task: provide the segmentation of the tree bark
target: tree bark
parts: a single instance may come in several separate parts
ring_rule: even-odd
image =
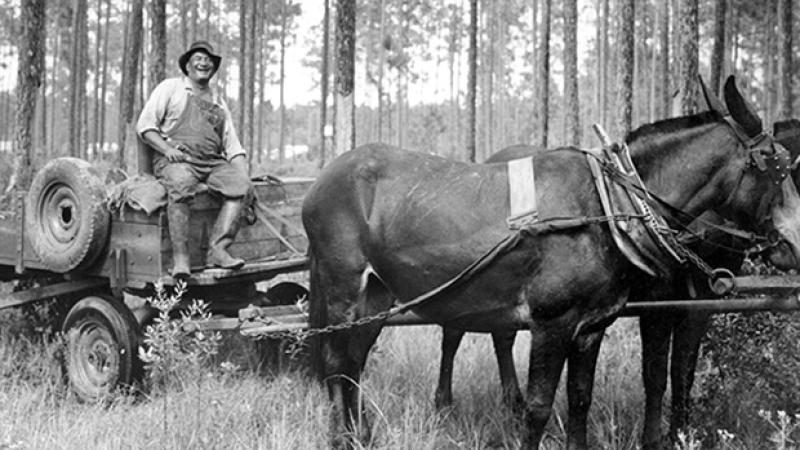
[[[82,105],[85,94],[85,87],[86,65],[84,64],[83,53],[84,48],[83,44],[86,27],[86,20],[87,4],[86,0],[74,0],[72,4],[72,35],[70,55],[71,59],[70,70],[70,107],[69,128],[70,156],[82,157],[82,148],[81,135],[83,123]]]
[[[620,16],[621,22],[620,26],[619,61],[618,89],[618,102],[617,111],[619,115],[617,122],[617,135],[620,139],[625,136],[630,132],[632,124],[633,75],[634,69],[634,32],[635,0],[622,0],[620,3]]]
[[[681,0],[681,30],[680,34],[682,38],[681,53],[681,108],[682,114],[687,115],[696,113],[698,108],[697,102],[698,94],[698,41],[699,37],[698,24],[698,0]]]
[[[15,189],[24,189],[28,186],[31,174],[32,130],[34,120],[37,97],[44,71],[44,59],[46,32],[46,13],[45,0],[27,0],[22,3],[20,19],[21,27],[18,56],[18,69],[17,76],[18,90],[15,123],[14,155],[13,170],[5,193],[9,193]]]
[[[248,22],[246,30],[248,34],[247,41],[247,73],[245,79],[245,95],[242,100],[245,104],[245,126],[242,131],[244,134],[244,144],[249,151],[254,147],[254,125],[255,121],[254,110],[256,67],[256,24],[258,16],[258,12],[260,2],[253,2],[249,11]]]
[[[180,31],[181,39],[181,51],[185,51],[189,45],[189,0],[181,0],[180,7],[180,21],[181,27]]]
[[[280,57],[279,78],[280,82],[279,89],[280,114],[279,119],[279,163],[283,165],[285,157],[285,151],[286,111],[284,98],[285,78],[285,61],[286,45],[287,23],[287,15],[286,0],[281,0],[281,23],[280,46]]]
[[[715,0],[714,40],[711,59],[711,73],[709,82],[711,90],[715,95],[719,95],[720,91],[720,86],[724,61],[725,40],[727,8],[727,0]]]
[[[149,7],[151,28],[150,33],[151,40],[149,76],[150,80],[149,88],[151,92],[166,76],[166,64],[167,42],[166,19],[166,0],[150,0]]]
[[[324,8],[322,30],[322,34],[323,45],[322,50],[320,75],[321,85],[320,118],[320,127],[319,131],[320,145],[320,151],[318,167],[321,169],[325,165],[327,153],[326,149],[327,139],[325,131],[325,127],[327,123],[327,107],[329,84],[329,64],[330,21],[330,0],[324,0]]]
[[[549,88],[550,66],[550,51],[549,47],[550,41],[551,17],[551,4],[552,0],[543,0],[542,5],[542,18],[539,56],[540,58],[539,64],[538,81],[539,90],[537,103],[538,109],[538,129],[534,141],[536,146],[541,149],[548,148],[549,108]]]
[[[138,77],[139,59],[141,51],[141,42],[140,38],[142,31],[142,16],[143,0],[132,0],[128,21],[126,45],[123,57],[123,71],[120,89],[120,114],[118,126],[118,137],[119,147],[118,164],[121,169],[127,170],[126,147],[129,143],[127,138],[129,134],[133,137],[133,122],[134,104]],[[130,142],[132,149],[134,143]]]
[[[337,154],[341,154],[354,148],[356,138],[354,97],[355,89],[355,52],[356,0],[337,0],[336,31],[336,67],[334,84],[337,99],[336,104],[336,115],[335,148]]]
[[[764,34],[763,47],[762,53],[766,61],[764,69],[763,98],[764,111],[763,116],[765,123],[770,124],[773,120],[775,93],[774,89],[775,73],[775,67],[776,39],[775,40],[776,5],[772,2],[767,2],[766,9],[765,20],[763,30]]]
[[[110,0],[106,0],[106,9],[104,29],[103,48],[102,74],[101,79],[100,106],[100,114],[98,122],[100,148],[102,149],[105,142],[106,106],[107,85],[108,67],[108,49],[109,35],[110,15],[111,9]]]
[[[794,72],[793,55],[792,51],[793,43],[793,29],[792,25],[793,17],[793,0],[779,0],[779,56],[778,63],[779,83],[777,120],[786,120],[793,117],[793,80],[792,76]]]
[[[264,34],[264,24],[266,17],[265,11],[267,6],[262,4],[258,8],[258,16],[256,34],[258,42],[258,105],[255,148],[251,149],[249,156],[251,163],[250,165],[251,171],[254,166],[253,162],[255,157],[258,163],[262,162],[263,147],[264,121],[265,98],[267,51],[266,45],[267,40]]]
[[[659,81],[661,96],[661,102],[659,114],[659,118],[667,118],[671,110],[672,93],[670,89],[670,16],[669,1],[663,1],[661,4],[662,9],[660,33],[660,38],[659,36],[661,54],[660,67],[658,71]]]
[[[566,145],[580,146],[581,135],[580,120],[580,105],[578,97],[577,36],[577,0],[567,0],[563,3],[564,9],[564,69],[565,103],[565,131]]]
[[[103,0],[97,0],[96,7],[96,14],[95,43],[94,67],[95,71],[94,76],[94,90],[93,88],[94,99],[93,114],[94,124],[92,128],[92,134],[91,138],[93,151],[96,158],[100,154],[99,133],[99,122],[100,100],[100,88],[101,46],[100,44],[102,35],[103,13],[102,7],[103,5]]]
[[[468,81],[467,96],[468,118],[468,135],[466,149],[466,160],[472,162],[476,162],[476,127],[477,69],[477,42],[478,0],[470,0],[469,48],[468,65]]]
[[[245,101],[246,95],[247,59],[247,29],[248,23],[247,18],[249,1],[245,0],[240,0],[239,21],[240,40],[239,53],[239,112],[238,116],[239,120],[238,128],[240,132],[244,132],[246,119]]]

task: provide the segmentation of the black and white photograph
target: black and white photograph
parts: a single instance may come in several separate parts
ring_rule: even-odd
[[[0,450],[58,449],[469,450],[798,450],[800,441],[800,7],[795,0],[0,0]]]

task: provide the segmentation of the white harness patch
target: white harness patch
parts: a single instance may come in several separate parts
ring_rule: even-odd
[[[514,217],[537,211],[536,192],[534,178],[533,156],[529,156],[521,159],[512,160],[507,163],[508,171],[509,195],[510,216]]]

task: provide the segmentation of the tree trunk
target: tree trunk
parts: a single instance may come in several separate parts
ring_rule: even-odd
[[[687,115],[696,113],[698,108],[697,104],[698,90],[698,35],[698,0],[681,0],[681,33],[682,38],[681,53],[681,106],[682,114]]]
[[[354,81],[355,71],[355,50],[356,0],[337,0],[336,33],[336,53],[335,90],[337,99],[336,106],[336,116],[335,147],[337,155],[354,149],[355,139],[355,116],[354,97],[355,85]]]
[[[467,96],[468,118],[468,135],[466,149],[466,160],[472,162],[476,162],[476,127],[477,69],[477,38],[478,0],[470,0],[469,50],[468,63],[468,81]]]
[[[180,6],[181,42],[181,52],[185,51],[189,46],[189,0],[181,0]]]
[[[779,76],[778,105],[777,120],[786,120],[793,117],[793,81],[792,76],[794,72],[793,57],[792,49],[793,43],[793,31],[792,27],[793,15],[793,0],[779,0],[779,49],[778,70]]]
[[[609,38],[609,17],[610,9],[609,0],[602,0],[602,23],[601,27],[602,41],[602,50],[601,54],[602,62],[602,69],[600,73],[601,83],[601,91],[600,114],[601,122],[606,129],[608,128],[608,112],[609,94],[608,96],[609,82],[610,47]]]
[[[766,61],[764,69],[763,100],[764,111],[763,116],[765,123],[771,124],[773,120],[774,102],[775,59],[776,47],[775,31],[776,13],[775,3],[768,2],[766,6],[765,22],[763,30],[764,34],[763,47],[762,53]]]
[[[719,95],[720,91],[720,86],[722,75],[724,57],[725,41],[725,31],[726,26],[725,21],[727,13],[727,0],[715,0],[714,40],[711,58],[711,63],[710,88],[715,95]]]
[[[648,122],[652,123],[657,120],[658,108],[658,99],[657,90],[658,88],[656,80],[658,68],[658,41],[660,21],[659,20],[659,12],[657,8],[653,8],[652,13],[651,55],[650,66],[650,76],[647,77],[649,89],[649,101]]]
[[[670,89],[670,31],[669,27],[670,23],[670,10],[668,1],[661,2],[662,8],[660,35],[659,39],[661,52],[660,69],[658,72],[661,97],[661,108],[659,114],[659,118],[665,118],[669,116],[671,108],[672,93]]]
[[[377,138],[378,142],[383,142],[383,127],[384,105],[384,69],[386,62],[386,41],[387,37],[386,33],[385,0],[380,0],[379,9],[380,7],[380,20],[378,68],[377,91],[378,98],[377,125]]]
[[[285,59],[286,45],[287,23],[287,15],[286,0],[281,0],[281,17],[280,52],[280,58],[279,79],[280,83],[279,88],[280,114],[279,121],[279,164],[283,165],[285,157],[285,151],[286,111],[284,99],[285,77]]]
[[[249,11],[249,19],[246,30],[248,34],[247,39],[247,69],[246,76],[244,80],[246,86],[245,95],[242,100],[245,104],[245,126],[243,130],[245,147],[250,151],[254,145],[254,125],[255,121],[254,112],[255,87],[256,71],[256,24],[258,16],[258,12],[260,2],[253,2]]]
[[[108,50],[109,36],[110,14],[111,7],[110,0],[106,0],[106,9],[104,29],[103,46],[102,77],[101,75],[100,109],[100,114],[98,122],[100,148],[102,149],[105,142],[106,106],[107,85],[108,67]]]
[[[16,106],[13,172],[6,188],[6,194],[15,189],[24,189],[28,186],[31,173],[32,133],[37,95],[44,71],[44,59],[46,32],[46,13],[45,0],[27,0],[22,3],[20,19],[21,30],[19,43],[17,80],[18,84],[17,106]]]
[[[563,3],[564,9],[564,69],[565,103],[565,136],[567,145],[579,146],[581,138],[580,117],[580,107],[578,95],[577,38],[577,0],[567,0]]]
[[[123,57],[123,71],[120,89],[120,114],[118,126],[119,151],[118,162],[120,169],[127,170],[126,156],[127,152],[126,145],[130,144],[132,149],[134,142],[128,142],[127,135],[133,136],[133,122],[134,104],[138,76],[139,60],[141,49],[141,42],[140,38],[142,30],[142,16],[143,0],[132,0],[128,21],[126,45]]]
[[[541,149],[546,149],[548,146],[549,110],[549,88],[550,66],[550,52],[551,4],[552,0],[543,0],[542,5],[542,18],[539,56],[540,56],[538,78],[539,91],[537,100],[539,125],[536,136],[534,140],[536,146]]]
[[[324,9],[322,29],[323,33],[322,39],[323,43],[321,61],[321,71],[320,75],[321,85],[320,118],[320,127],[319,131],[320,135],[320,151],[318,167],[321,169],[325,165],[327,153],[326,148],[327,141],[325,129],[327,122],[327,110],[329,71],[329,62],[330,22],[330,7],[329,0],[324,0]]]
[[[53,66],[50,79],[51,92],[50,99],[50,111],[51,111],[49,123],[50,134],[51,138],[49,144],[47,155],[52,157],[55,153],[55,145],[57,141],[56,126],[56,112],[59,104],[58,99],[59,98],[57,86],[57,75],[60,71],[61,53],[61,47],[62,39],[58,24],[58,20],[57,13],[54,20],[55,28],[54,39],[55,41],[53,55]]]
[[[238,117],[239,121],[238,128],[243,133],[245,129],[246,114],[245,105],[246,92],[247,62],[247,29],[248,23],[247,18],[249,1],[245,0],[240,0],[239,23],[240,38],[239,57],[239,112]]]
[[[100,90],[100,86],[101,48],[100,44],[102,35],[103,0],[97,0],[96,11],[95,48],[94,67],[95,71],[94,76],[94,90],[93,88],[94,99],[93,114],[94,124],[92,128],[92,136],[91,138],[94,155],[96,157],[100,154],[99,133]]]
[[[617,122],[617,136],[621,139],[630,132],[632,124],[632,89],[634,66],[634,32],[635,0],[622,0],[620,3],[620,34],[621,40],[619,47],[618,103],[617,110],[619,115]]]
[[[86,0],[73,0],[72,7],[72,37],[70,55],[71,59],[70,70],[70,106],[69,129],[70,155],[76,157],[82,156],[82,149],[81,134],[83,122],[82,117],[82,99],[85,94],[85,85],[86,65],[84,64],[83,53],[84,48],[83,44],[86,27],[86,16],[87,4]]]
[[[150,81],[149,87],[151,91],[166,77],[166,64],[167,42],[166,19],[166,0],[151,0],[149,6],[151,29],[151,40],[149,77]]]
[[[262,4],[258,8],[258,15],[256,35],[258,42],[258,88],[259,92],[258,97],[258,106],[256,134],[256,144],[254,148],[250,150],[249,156],[251,161],[250,167],[253,168],[253,161],[254,155],[259,165],[262,161],[263,147],[263,137],[265,125],[264,122],[264,108],[266,79],[265,78],[267,58],[266,39],[264,35],[264,24],[266,17],[265,11],[267,6]]]

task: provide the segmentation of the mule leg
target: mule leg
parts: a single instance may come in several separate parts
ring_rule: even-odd
[[[666,313],[649,314],[645,313],[640,316],[639,322],[642,345],[642,373],[645,392],[645,414],[642,441],[643,450],[654,450],[660,448],[662,440],[661,422],[662,418],[663,398],[667,385],[668,361],[673,320],[670,314]]]
[[[706,332],[710,318],[709,314],[687,314],[685,318],[677,324],[674,332],[673,341],[671,374],[672,388],[672,411],[670,425],[670,437],[675,439],[678,431],[687,425],[691,404],[690,393],[693,384],[700,343]]]
[[[568,395],[569,415],[567,430],[567,448],[571,450],[580,450],[587,449],[587,423],[588,413],[591,405],[595,371],[599,351],[604,334],[604,330],[603,330],[578,337],[570,352],[568,360],[567,391]]]
[[[455,356],[465,332],[462,330],[446,327],[442,327],[443,333],[441,350],[442,350],[438,383],[435,393],[435,408],[440,409],[451,406],[453,402],[452,391],[452,380]]]
[[[508,332],[493,332],[492,336],[500,377],[503,394],[503,400],[505,404],[515,411],[519,412],[523,411],[524,405],[524,400],[519,385],[513,355],[513,347],[516,335],[516,331]]]
[[[543,436],[545,427],[551,413],[554,398],[568,350],[569,339],[558,326],[545,327],[534,324],[531,328],[531,342],[528,381],[528,393],[524,415],[526,427],[522,448],[529,449],[537,449]]]
[[[381,322],[366,325],[321,336],[318,343],[319,353],[318,371],[327,385],[333,408],[330,429],[332,446],[338,448],[352,448],[355,439],[365,444],[369,442],[370,428],[363,411],[360,395],[360,379],[368,353],[378,336],[382,327]],[[311,253],[311,325],[316,327],[331,323],[339,323],[351,321],[388,309],[393,301],[388,292],[374,277],[370,276],[365,258],[359,256],[356,252],[350,251],[347,259],[323,260]]]

